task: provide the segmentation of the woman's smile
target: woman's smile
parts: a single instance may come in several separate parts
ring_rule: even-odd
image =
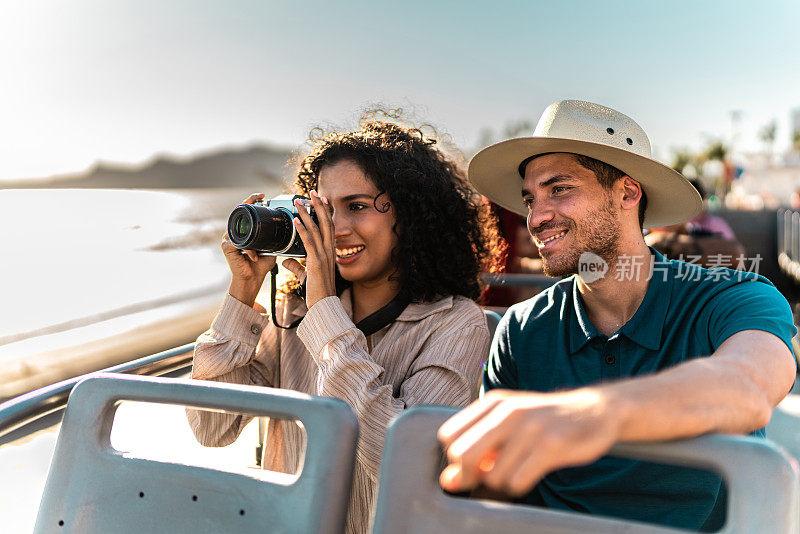
[[[346,245],[336,245],[336,260],[337,264],[344,265],[350,264],[357,260],[361,252],[365,249],[365,245],[344,246]]]

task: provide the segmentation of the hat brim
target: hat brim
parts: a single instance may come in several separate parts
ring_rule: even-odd
[[[528,211],[521,196],[522,178],[519,173],[519,166],[523,160],[532,156],[549,153],[570,153],[588,156],[612,165],[640,183],[647,196],[647,205],[643,227],[650,228],[672,225],[687,221],[699,213],[702,208],[702,200],[698,192],[680,173],[657,161],[628,151],[602,144],[563,138],[539,137],[528,137],[507,140],[485,148],[475,155],[469,164],[468,175],[470,181],[476,190],[500,206],[524,216]]]

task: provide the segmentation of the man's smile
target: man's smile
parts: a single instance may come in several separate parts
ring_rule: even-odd
[[[539,249],[545,248],[552,243],[559,240],[567,233],[567,230],[564,230],[557,233],[548,235],[544,234],[534,235],[533,238],[534,242]]]

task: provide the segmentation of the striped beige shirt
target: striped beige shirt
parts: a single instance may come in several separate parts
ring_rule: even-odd
[[[367,533],[375,498],[386,426],[407,407],[425,404],[465,406],[477,397],[482,362],[487,359],[490,338],[483,312],[473,301],[463,297],[447,297],[432,303],[410,304],[392,324],[366,338],[353,324],[349,290],[340,297],[323,298],[308,310],[302,300],[293,298],[282,308],[283,324],[289,324],[299,317],[306,315],[297,330],[276,329],[270,319],[228,295],[209,330],[200,336],[195,350],[192,378],[286,388],[314,395],[337,397],[349,402],[358,417],[360,428],[351,498],[347,521],[347,533]],[[293,474],[303,453],[302,430],[292,421],[268,420],[263,468]],[[233,442],[250,419],[245,416],[187,409],[190,424],[199,442],[207,446],[223,446]]]

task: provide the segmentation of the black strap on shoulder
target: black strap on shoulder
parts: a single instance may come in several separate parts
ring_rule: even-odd
[[[364,333],[365,336],[369,336],[382,329],[390,324],[401,315],[409,303],[408,301],[397,296],[391,301],[380,309],[361,320],[355,326]]]
[[[409,303],[409,301],[398,296],[386,305],[363,319],[354,325],[367,337],[389,325],[401,315]],[[276,317],[276,284],[278,269],[277,264],[271,271],[271,286],[270,290],[271,308],[271,315],[273,324],[278,328],[285,329],[291,329],[295,328],[299,325],[303,318],[302,316],[296,320],[289,326],[283,326],[278,323]]]

